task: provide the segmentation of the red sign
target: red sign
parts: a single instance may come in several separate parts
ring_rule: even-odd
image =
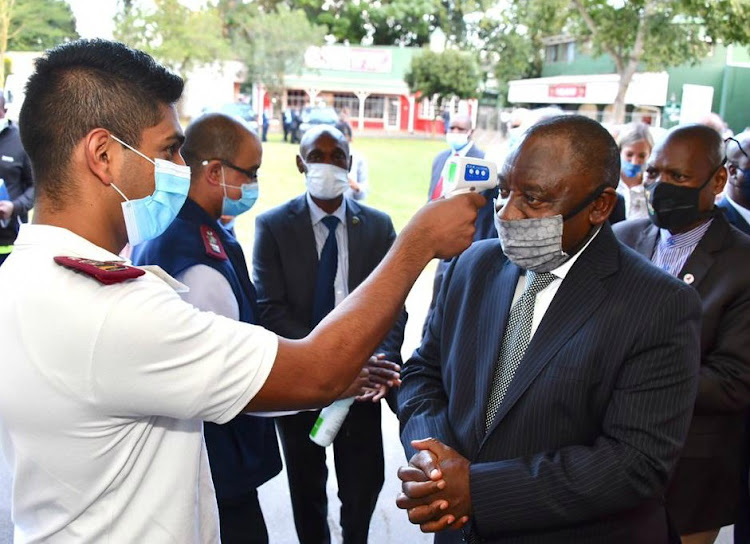
[[[586,96],[586,83],[580,84],[556,84],[548,86],[548,96],[555,98],[582,98]]]

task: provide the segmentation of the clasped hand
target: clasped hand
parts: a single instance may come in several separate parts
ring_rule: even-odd
[[[467,523],[471,514],[471,501],[469,485],[469,472],[470,462],[456,451],[434,438],[412,441],[412,446],[419,451],[411,458],[408,465],[399,469],[398,476],[402,481],[402,492],[398,495],[396,503],[399,508],[407,510],[409,519],[413,524],[418,524],[423,532],[436,532],[448,529],[459,529]]]

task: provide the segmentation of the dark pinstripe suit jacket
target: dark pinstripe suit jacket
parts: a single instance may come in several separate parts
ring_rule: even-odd
[[[742,443],[744,432],[744,417],[750,402],[750,262],[750,237],[731,226],[719,212],[678,275],[681,280],[692,275],[692,286],[702,299],[702,322],[699,353],[701,358],[699,386],[694,415],[682,457],[700,462],[691,462],[691,470],[678,470],[671,485],[668,503],[672,517],[682,534],[716,528],[733,522],[738,496],[726,489],[723,482],[734,481],[739,485]],[[614,229],[621,241],[650,259],[656,247],[659,231],[648,219],[620,222]],[[708,514],[696,506],[700,497],[715,497],[714,501],[725,504],[724,512]],[[715,476],[710,487],[692,483],[696,471],[705,471],[710,467]],[[680,493],[671,493],[672,489],[679,489]]]
[[[410,440],[433,436],[452,446],[471,461],[470,483],[473,512],[472,529],[484,542],[664,543],[667,533],[662,494],[688,429],[697,384],[700,302],[694,290],[657,269],[615,240],[610,227],[606,224],[567,274],[540,324],[487,435],[484,430],[486,404],[503,333],[520,270],[503,255],[498,239],[478,242],[457,259],[448,272],[421,346],[405,366],[399,400],[403,444],[411,456]],[[447,532],[437,535],[436,542],[460,542],[460,533]]]

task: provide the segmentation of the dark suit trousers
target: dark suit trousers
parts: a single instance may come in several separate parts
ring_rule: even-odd
[[[344,544],[366,544],[370,522],[384,479],[384,465],[381,426],[380,404],[355,402],[333,444],[335,467],[341,504],[341,522]],[[312,442],[308,435],[320,411],[313,411],[277,418],[277,426],[284,454],[297,533],[301,544],[330,544],[330,533],[327,520],[327,507],[326,484],[328,473],[326,465],[326,450]]]
[[[228,500],[219,500],[218,505],[220,524],[220,534],[222,544],[269,544],[267,529],[258,499],[257,489],[240,498]]]

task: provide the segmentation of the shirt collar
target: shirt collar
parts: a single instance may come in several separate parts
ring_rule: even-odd
[[[724,197],[727,201],[742,217],[746,222],[750,224],[750,209],[745,208],[737,203],[731,199],[729,195],[725,191]]]
[[[473,140],[469,140],[467,144],[462,148],[460,150],[456,151],[451,148],[451,151],[453,151],[453,156],[457,155],[463,157],[465,157],[474,144]]]
[[[26,247],[45,247],[57,255],[62,256],[80,257],[100,261],[117,261],[126,262],[123,258],[106,250],[65,228],[39,224],[22,224],[17,238],[14,244],[15,250],[22,250]]]
[[[594,234],[590,238],[583,247],[564,263],[551,271],[552,274],[561,279],[565,279],[566,276],[581,254],[582,255],[591,243],[598,235],[601,230],[601,226],[599,226]]]
[[[686,232],[673,235],[668,229],[660,229],[660,245],[671,248],[681,248],[695,246],[702,238],[714,220],[711,219]]]
[[[332,214],[328,214],[315,203],[308,192],[306,195],[307,202],[310,210],[310,214],[313,226],[317,225],[324,218],[329,215],[332,215],[336,217],[340,220],[341,224],[346,225],[346,198],[342,198],[342,203]]]

